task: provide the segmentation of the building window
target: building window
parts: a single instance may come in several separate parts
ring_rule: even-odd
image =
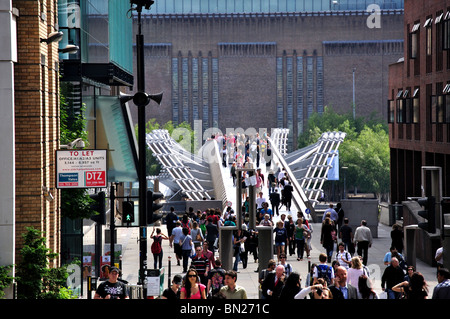
[[[314,62],[313,57],[308,56],[306,59],[307,64],[306,67],[307,72],[306,76],[307,84],[306,82],[307,90],[306,94],[307,102],[307,118],[309,119],[311,115],[312,115],[314,111],[313,106],[314,108],[314,72],[313,74]]]
[[[443,25],[443,49],[446,50],[450,50],[450,11],[447,11],[444,18]]]
[[[394,123],[395,121],[395,100],[388,100],[388,123]]]
[[[283,128],[284,126],[284,116],[283,95],[283,61],[282,57],[277,57],[276,66],[276,75],[277,95],[277,99],[276,97],[277,105],[277,127],[279,128]]]
[[[420,122],[420,109],[419,88],[415,88],[412,98],[412,121],[415,125],[416,124]]]
[[[219,123],[219,76],[218,72],[219,70],[218,59],[216,58],[212,58],[211,64],[212,74],[212,121],[213,127],[218,127]]]
[[[413,27],[412,28],[410,35],[410,44],[409,48],[410,58],[412,59],[416,59],[418,56],[419,36],[419,32],[418,32],[420,27],[420,23],[415,23]]]
[[[405,115],[404,119],[404,123],[406,123],[408,124],[412,122],[413,111],[412,108],[412,98],[411,100],[409,89],[406,89],[403,95],[404,105],[404,115]]]
[[[447,93],[445,96],[444,102],[445,104],[444,109],[445,107],[445,122],[446,124],[450,124],[450,93]]]
[[[199,58],[193,58],[192,61],[192,112],[193,120],[199,120],[200,116],[199,115]]]
[[[324,95],[323,84],[323,58],[321,57],[317,57],[317,85],[317,112],[319,113],[323,113],[324,109],[324,98],[323,93]]]
[[[203,131],[204,131],[210,127],[209,122],[209,59],[207,58],[202,58],[202,119]]]
[[[426,33],[426,72],[431,74],[432,70],[432,23],[433,19],[429,16],[424,24],[424,26]]]
[[[445,112],[445,108],[444,101],[445,96],[443,95],[433,95],[435,96],[431,96],[431,123],[435,124],[438,123],[445,123],[444,120],[446,119]]]
[[[397,95],[396,98],[397,98],[396,101],[397,108],[396,112],[397,118],[397,123],[405,123],[405,114],[406,110],[405,105],[405,100],[403,97],[403,91],[401,90],[399,90]]]
[[[303,80],[303,57],[297,57],[297,134],[303,133],[303,122],[304,118],[303,113]]]
[[[172,61],[172,120],[175,125],[179,124],[179,84],[178,73],[179,75],[178,68],[178,58],[173,58]]]
[[[443,11],[439,11],[436,15],[435,23],[436,27],[436,39],[435,43],[436,43],[435,47],[436,65],[436,71],[441,71],[443,68],[443,25],[442,20],[444,15]]]

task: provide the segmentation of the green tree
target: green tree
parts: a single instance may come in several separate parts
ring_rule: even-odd
[[[14,277],[10,276],[10,273],[13,266],[11,265],[7,265],[9,266],[0,266],[0,299],[2,299],[5,295],[4,289],[8,288],[12,283],[14,279]]]
[[[68,275],[66,266],[55,268],[49,268],[49,263],[59,255],[53,252],[45,246],[46,238],[42,236],[42,232],[31,227],[27,227],[27,233],[23,234],[24,244],[21,250],[21,260],[17,267],[18,299],[64,299],[68,297],[68,290],[64,286],[66,282]]]
[[[309,118],[306,129],[303,134],[299,135],[298,142],[298,147],[301,148],[316,143],[321,134],[328,131],[340,131],[346,133],[346,137],[340,146],[339,151],[340,167],[348,167],[346,174],[347,184],[362,188],[367,192],[374,192],[379,199],[385,194],[389,192],[389,142],[387,125],[373,114],[367,118],[360,117],[353,119],[352,113],[338,114],[330,107],[325,107],[323,114],[315,113]]]
[[[390,175],[389,138],[387,132],[379,125],[372,128],[366,126],[356,138],[345,141],[340,148],[340,153],[341,167],[348,166],[348,172],[349,182],[354,185],[358,185],[363,189],[375,193],[378,199],[382,199],[383,196],[389,192],[390,184],[389,179]]]
[[[73,106],[66,100],[66,96],[73,86],[69,83],[65,82],[61,83],[60,98],[60,143],[66,145],[78,138],[82,138],[87,144],[88,137],[88,133],[85,129],[86,125],[86,120],[84,116],[84,105],[79,112],[75,112]],[[90,206],[94,201],[89,196],[85,189],[61,189],[61,213],[63,217],[67,217],[71,219],[84,218],[90,218],[92,212]]]

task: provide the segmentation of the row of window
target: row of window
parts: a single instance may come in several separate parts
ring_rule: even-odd
[[[437,12],[434,21],[432,15],[427,16],[425,21],[422,26],[420,21],[415,21],[413,25],[407,25],[410,29],[409,33],[408,58],[414,60],[414,75],[418,75],[420,72],[420,54],[419,56],[420,46],[421,27],[423,27],[425,31],[424,36],[426,37],[425,42],[426,72],[428,73],[432,72],[432,56],[435,55],[435,70],[440,72],[443,68],[443,50],[450,50],[450,7],[446,11],[442,10]],[[447,68],[450,68],[450,54],[447,54]],[[435,34],[435,43],[433,47],[433,31]],[[433,25],[435,25],[435,29],[433,30]]]
[[[219,115],[218,104],[218,62],[217,58],[177,57],[179,58],[172,58],[172,108],[173,114],[172,121],[176,124],[182,122],[186,122],[190,123],[196,120],[202,119],[203,123],[203,129],[209,128],[210,126],[217,127]],[[189,107],[192,103],[192,109]],[[191,78],[188,74],[192,74]],[[200,115],[200,107],[202,111]]]
[[[420,122],[420,109],[419,90],[417,87],[412,94],[411,96],[408,89],[404,91],[400,90],[397,95],[395,100],[388,100],[388,123],[415,124]],[[447,84],[443,90],[442,94],[438,94],[430,96],[430,102],[429,123],[436,124],[438,123],[443,124],[450,124],[450,84]]]
[[[324,109],[324,80],[323,57],[319,56],[295,57],[287,56],[277,57],[276,73],[277,87],[277,127],[287,127],[290,132],[290,138],[288,142],[288,147],[293,147],[294,140],[291,135],[294,133],[299,134],[303,132],[303,122],[311,116],[315,110],[319,113],[323,113]],[[304,73],[305,75],[306,84],[304,80]]]

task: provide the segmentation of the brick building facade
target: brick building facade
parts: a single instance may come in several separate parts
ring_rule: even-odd
[[[58,1],[54,0],[26,1],[13,1],[13,6],[18,9],[19,13],[17,20],[17,61],[14,74],[15,92],[15,127],[16,183],[15,213],[16,225],[16,256],[20,258],[19,253],[23,243],[22,234],[26,232],[26,227],[33,227],[44,232],[48,248],[55,252],[60,252],[60,216],[59,207],[60,196],[54,187],[55,169],[55,151],[59,146],[59,97],[58,42],[46,43],[40,39],[47,39],[49,34],[58,30],[57,21],[57,9]],[[53,201],[46,195],[46,189],[53,195]]]
[[[442,167],[443,182],[443,194],[448,196],[450,189],[450,180],[449,176],[450,168],[450,92],[444,88],[450,83],[450,45],[449,41],[450,13],[450,1],[443,0],[425,1],[405,1],[405,16],[403,30],[405,37],[404,60],[389,66],[389,88],[388,111],[391,157],[391,202],[400,202],[409,197],[422,196],[421,166],[437,166]]]
[[[296,148],[296,136],[303,131],[310,115],[314,112],[322,112],[327,104],[339,113],[352,112],[353,94],[353,69],[355,69],[355,116],[368,116],[373,112],[380,117],[386,118],[385,102],[388,96],[388,65],[397,61],[403,54],[403,10],[380,10],[379,27],[372,27],[368,21],[371,17],[367,11],[288,12],[278,13],[211,13],[151,14],[151,10],[144,15],[142,28],[145,40],[147,90],[153,93],[165,91],[161,106],[152,108],[147,113],[148,118],[156,118],[160,124],[171,120],[175,123],[201,121],[204,129],[217,126],[224,134],[227,129],[268,128],[286,127],[290,129],[291,135],[289,146],[291,150]]]

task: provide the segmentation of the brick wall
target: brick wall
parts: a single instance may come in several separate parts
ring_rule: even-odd
[[[186,15],[168,16],[143,16],[142,28],[146,46],[146,88],[153,93],[164,91],[164,97],[160,106],[151,106],[146,118],[156,118],[160,124],[173,119],[173,96],[172,59],[179,58],[179,109],[181,106],[182,58],[189,58],[189,107],[192,111],[192,59],[210,56],[218,60],[218,100],[219,128],[223,131],[227,128],[268,128],[277,127],[277,58],[283,58],[283,122],[282,127],[288,127],[288,112],[292,112],[287,105],[287,75],[286,58],[303,57],[303,124],[306,124],[308,111],[311,112],[311,102],[313,111],[319,111],[326,105],[330,105],[338,112],[352,112],[352,68],[356,67],[356,92],[357,116],[369,116],[374,110],[382,119],[386,117],[388,65],[398,60],[403,54],[403,14],[382,14],[381,19],[381,28],[368,28],[367,23],[368,15],[359,12],[345,15],[326,15],[288,14],[280,16],[268,15],[215,15],[193,16]],[[221,48],[228,44],[250,44],[271,42],[275,47],[274,54],[261,56],[246,53],[244,49],[233,56],[222,54]],[[313,58],[313,91],[307,92],[307,58]],[[292,128],[295,136],[300,128],[297,122],[297,94],[295,90],[292,102],[294,106]],[[323,93],[319,100],[317,57],[323,64],[321,89]],[[339,41],[342,50],[326,50],[325,43]],[[292,89],[296,90],[300,80],[294,76]],[[131,107],[135,123],[137,116],[136,108]],[[164,44],[167,50],[162,53],[157,49]],[[349,54],[346,50],[354,47],[358,49]],[[394,45],[383,43],[392,40]],[[372,41],[375,45],[360,42]],[[312,100],[308,102],[307,93]],[[136,24],[133,34],[137,33]]]
[[[50,44],[40,43],[40,38],[47,38],[48,34],[55,31],[57,0],[42,0],[40,1],[13,1],[13,6],[17,8],[20,13],[17,20],[18,38],[18,61],[15,67],[15,120],[16,142],[16,251],[17,259],[21,260],[19,252],[23,245],[22,234],[26,232],[26,227],[33,227],[43,231],[46,238],[48,247],[54,252],[60,252],[60,234],[59,199],[58,192],[54,189],[55,184],[54,179],[55,174],[54,155],[59,143],[59,104],[57,64],[58,60],[58,42]],[[49,188],[54,196],[54,201],[47,201],[44,197],[43,187]]]

